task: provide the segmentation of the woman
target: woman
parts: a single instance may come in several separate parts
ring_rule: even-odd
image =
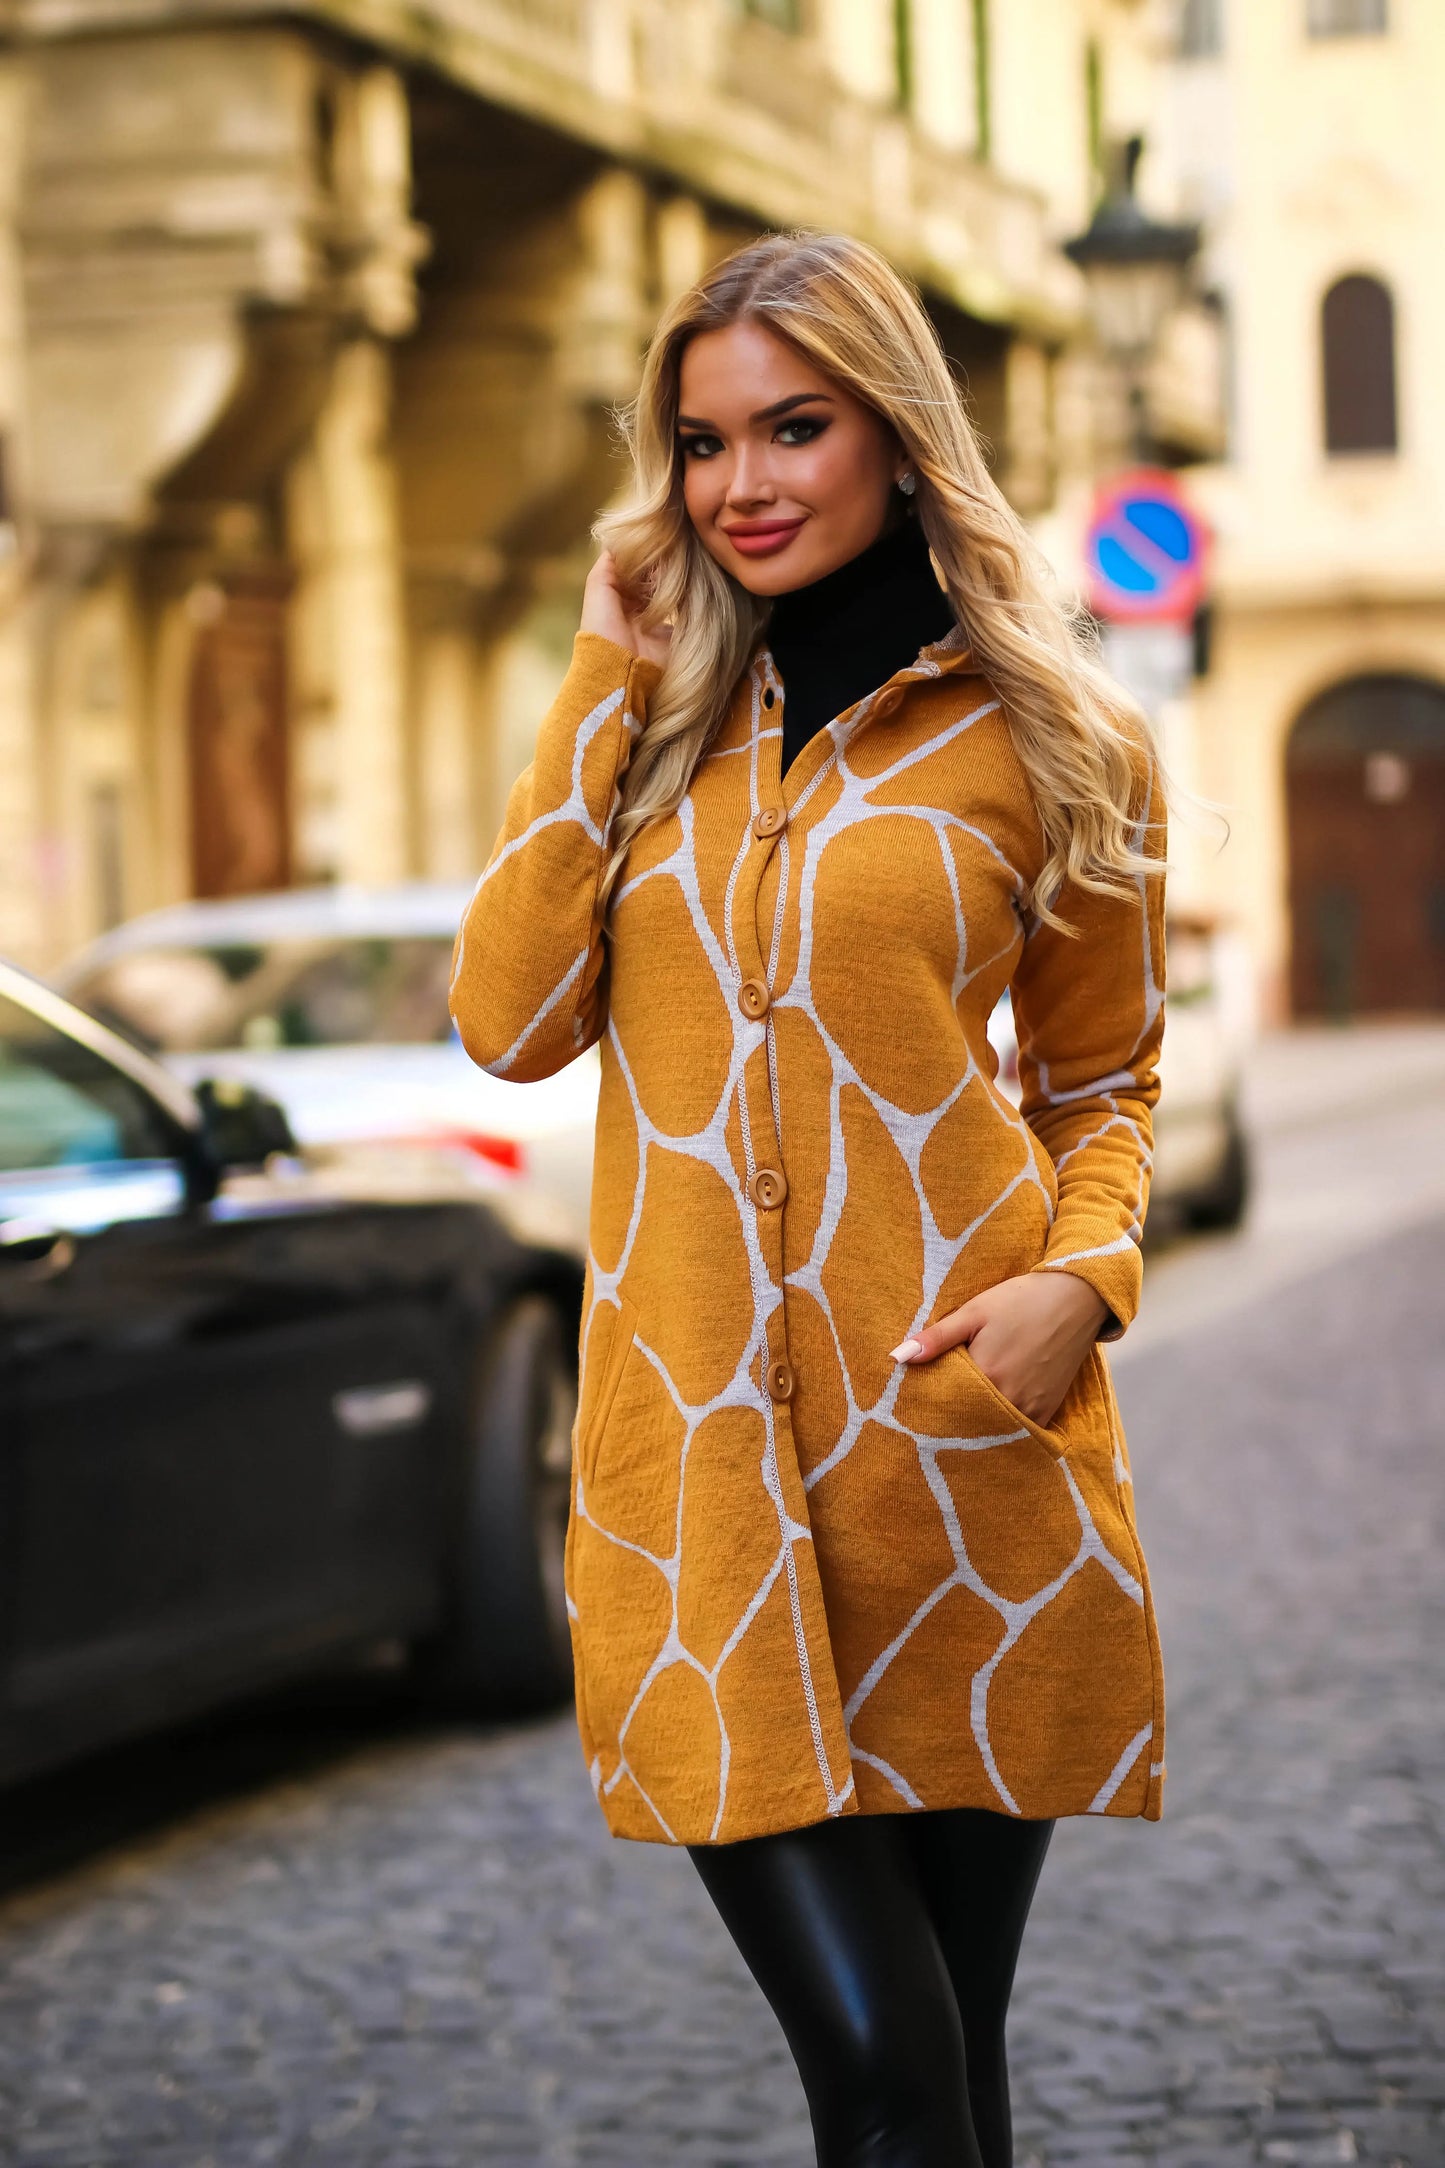
[[[686,1844],[798,2058],[822,2164],[1007,2168],[1011,2152],[1003,2025],[1019,1941],[1054,1816],[1160,1813],[1163,1683],[1121,1432],[1100,1342],[1135,1314],[1162,1012],[1162,800],[1146,733],[1047,599],[1022,528],[991,481],[927,315],[883,259],[851,240],[794,235],[744,248],[672,308],[653,341],[634,418],[635,503],[604,520],[572,666],[461,929],[453,1012],[472,1058],[504,1078],[543,1077],[600,1040],[602,1068],[568,1575],[581,1732],[596,1794],[614,1834]],[[1023,1116],[997,1091],[986,1022],[1011,985],[1020,1043]]]

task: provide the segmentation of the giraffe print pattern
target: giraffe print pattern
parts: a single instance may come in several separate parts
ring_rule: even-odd
[[[452,1005],[465,1044],[494,1075],[545,1076],[600,1038],[602,1071],[567,1574],[582,1739],[601,1806],[617,1834],[673,1842],[725,1841],[845,1814],[973,1804],[1016,1815],[1159,1814],[1163,1772],[1161,1667],[1122,1434],[1103,1348],[1093,1349],[1050,1426],[1031,1423],[960,1348],[917,1368],[890,1361],[898,1340],[1003,1278],[1032,1269],[1076,1271],[1098,1289],[1121,1330],[1136,1309],[1163,1001],[1161,878],[1114,897],[1068,891],[1058,904],[1076,939],[1034,921],[1024,902],[1044,844],[1000,708],[956,634],[826,728],[781,777],[782,685],[765,650],[756,657],[677,814],[635,839],[602,932],[597,901],[615,792],[656,671],[586,634],[458,936]],[[997,1090],[986,1020],[1010,984],[1019,1026],[1022,1109]],[[1137,843],[1161,849],[1152,774],[1141,754]]]

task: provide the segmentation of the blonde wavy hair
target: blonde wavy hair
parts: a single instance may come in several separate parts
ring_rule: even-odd
[[[751,595],[710,557],[686,514],[677,423],[681,358],[693,336],[747,319],[767,326],[877,413],[894,430],[918,477],[915,504],[941,578],[977,664],[999,698],[1036,804],[1048,851],[1028,900],[1037,917],[1062,925],[1052,908],[1066,879],[1091,890],[1118,891],[1161,865],[1136,849],[1141,751],[1158,761],[1145,716],[1095,659],[1089,626],[1053,598],[1047,566],[990,474],[958,386],[918,294],[874,249],[849,237],[795,233],[770,235],[730,255],[668,309],[651,342],[637,399],[621,418],[635,476],[631,503],[601,517],[594,532],[614,558],[623,586],[646,601],[644,624],[672,627],[668,657],[623,781],[604,893],[610,892],[636,833],[676,810],[765,628],[769,602]]]

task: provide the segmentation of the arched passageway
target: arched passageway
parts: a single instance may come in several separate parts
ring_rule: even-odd
[[[1314,699],[1294,726],[1287,748],[1287,793],[1292,943],[1291,988],[1293,1012],[1302,1017],[1445,1010],[1445,686],[1405,675],[1376,675],[1347,680]]]

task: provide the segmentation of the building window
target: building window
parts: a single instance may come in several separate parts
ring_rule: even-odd
[[[785,32],[798,33],[802,28],[802,0],[741,0],[741,13],[756,19],[764,21]]]
[[[1105,161],[1103,65],[1099,41],[1090,38],[1085,49],[1085,87],[1087,143],[1089,164],[1095,199],[1104,193],[1107,181]]]
[[[893,0],[894,54],[896,87],[898,104],[906,110],[911,106],[913,93],[914,63],[911,12],[913,0]]]
[[[975,105],[975,136],[977,157],[986,161],[992,153],[991,53],[990,46],[990,0],[972,0],[972,17]]]
[[[1178,50],[1181,57],[1191,59],[1216,57],[1222,53],[1224,45],[1224,0],[1182,0],[1179,23]]]
[[[1326,450],[1332,455],[1394,452],[1398,447],[1395,310],[1390,289],[1373,277],[1356,273],[1339,280],[1325,296],[1322,312],[1322,340]]]
[[[1365,34],[1385,34],[1388,29],[1388,0],[1308,0],[1307,28],[1310,36],[1319,38]]]

